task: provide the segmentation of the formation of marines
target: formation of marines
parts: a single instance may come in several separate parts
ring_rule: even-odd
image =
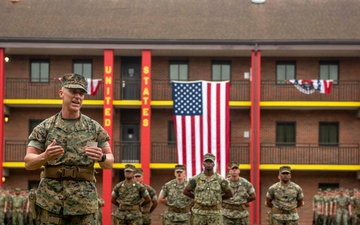
[[[318,192],[313,196],[312,200],[313,222],[314,225],[360,225],[360,191],[357,189],[348,189],[340,188],[338,189],[325,189],[327,190],[318,189]]]

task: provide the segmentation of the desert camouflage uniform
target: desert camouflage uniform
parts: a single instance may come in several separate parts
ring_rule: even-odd
[[[98,148],[109,147],[109,137],[107,133],[99,123],[82,114],[80,115],[79,119],[73,120],[66,120],[62,119],[61,112],[45,120],[37,126],[29,136],[29,146],[45,151],[47,147],[54,140],[56,140],[56,145],[61,145],[64,149],[64,154],[57,159],[46,163],[44,167],[55,166],[72,166],[91,169],[94,167],[94,160],[89,160],[85,152],[86,145],[88,141],[98,142]],[[46,214],[45,217],[50,216],[59,216],[65,219],[76,215],[80,221],[92,224],[96,224],[96,214],[98,210],[97,194],[97,190],[95,185],[95,181],[77,180],[60,180],[48,178],[42,178],[37,189],[37,195],[36,202],[38,207],[45,209],[40,212]]]
[[[340,225],[341,221],[342,220],[343,220],[343,224],[346,225],[348,224],[348,218],[349,216],[348,207],[350,203],[350,200],[348,196],[342,195],[338,195],[334,198],[334,202],[336,205],[336,224],[339,225]]]
[[[7,202],[7,198],[6,194],[2,192],[0,195],[0,225],[4,225],[5,223],[5,216],[6,216],[4,212],[5,202]]]
[[[299,216],[296,210],[297,206],[297,200],[305,198],[304,197],[303,191],[300,186],[293,182],[291,182],[286,186],[282,186],[280,181],[271,186],[267,192],[266,197],[272,200],[273,207],[272,209],[273,225],[281,224],[292,225],[298,225]]]
[[[150,196],[151,201],[143,206],[141,208],[142,213],[143,217],[143,224],[146,225],[150,225],[151,223],[151,218],[150,209],[152,202],[152,201],[157,200],[157,194],[155,190],[150,186],[145,184],[143,184],[147,190]]]
[[[218,225],[223,225],[223,219],[221,207],[222,199],[222,194],[230,189],[229,182],[224,178],[220,175],[216,173],[213,174],[210,179],[202,172],[191,179],[190,180],[186,187],[194,192],[195,205],[192,209],[193,216],[194,220],[194,224],[199,225],[205,224]]]
[[[116,198],[118,203],[119,203],[119,207],[113,216],[114,225],[121,225],[125,224],[134,225],[142,225],[143,223],[142,214],[140,210],[140,205],[144,198],[149,194],[144,185],[139,183],[135,181],[132,181],[132,184],[127,184],[123,180],[114,187],[112,192],[112,196]],[[137,205],[137,210],[136,208]]]
[[[190,219],[191,215],[190,210],[192,199],[184,195],[183,191],[185,187],[188,183],[188,181],[184,181],[182,184],[178,184],[175,179],[166,183],[162,188],[160,194],[165,197],[169,206],[164,213],[163,225],[170,225],[174,224],[179,225],[190,225]],[[181,212],[180,210],[189,211],[187,212]],[[174,212],[177,211],[179,212]]]
[[[233,193],[233,197],[229,199],[223,200],[223,206],[224,224],[235,225],[250,225],[249,218],[249,214],[245,207],[248,198],[251,194],[255,192],[255,190],[253,186],[250,182],[240,176],[238,180],[234,182],[229,178],[227,179],[230,185],[230,187]],[[232,207],[236,206],[240,209],[237,209],[232,208],[228,209],[228,204]]]

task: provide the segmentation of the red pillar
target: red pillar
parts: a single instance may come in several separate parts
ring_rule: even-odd
[[[261,200],[260,185],[260,123],[260,99],[261,77],[261,55],[260,51],[253,50],[251,56],[251,116],[251,130],[250,153],[250,166],[251,164],[250,179],[251,183],[253,184],[256,192],[256,200],[251,204],[250,213],[250,224],[256,225],[260,225],[260,213],[261,205],[260,198]]]
[[[4,86],[5,80],[5,75],[4,50],[3,48],[0,48],[0,187],[4,186],[3,185],[2,179],[3,175],[3,164],[4,146],[4,92],[5,84]]]
[[[150,175],[151,141],[150,133],[151,117],[151,104],[150,106],[151,98],[151,50],[142,50],[142,57],[141,92],[142,105],[141,108],[141,163],[143,171],[144,183],[150,185]]]
[[[108,133],[110,137],[110,141],[109,141],[111,149],[113,149],[113,99],[114,75],[113,71],[114,67],[114,55],[113,50],[104,50],[104,96],[103,119],[103,124],[104,128]],[[111,196],[112,190],[112,169],[103,171],[102,194],[105,204],[102,215],[102,224],[112,224],[111,216],[112,210]]]

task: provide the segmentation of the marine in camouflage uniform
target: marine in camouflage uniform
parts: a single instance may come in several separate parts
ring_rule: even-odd
[[[113,187],[111,202],[116,206],[118,206],[118,208],[112,216],[114,225],[142,225],[143,221],[142,214],[139,208],[150,202],[150,197],[148,192],[144,185],[137,182],[133,179],[135,170],[134,166],[130,164],[126,164],[124,172],[125,176],[125,180],[120,182]]]
[[[33,170],[38,169],[43,165],[45,166],[37,192],[36,203],[41,224],[97,224],[96,218],[96,214],[98,210],[97,195],[97,190],[95,186],[94,167],[95,162],[99,162],[100,166],[104,169],[111,169],[114,161],[109,144],[109,136],[103,127],[97,122],[81,113],[80,111],[86,92],[87,81],[84,76],[77,74],[66,74],[61,79],[62,87],[59,91],[59,95],[62,100],[62,110],[57,114],[45,120],[38,125],[29,136],[29,142],[26,155],[24,159],[26,169]]]
[[[186,170],[185,166],[181,165],[176,165],[174,174],[176,178],[168,182],[163,186],[161,190],[158,198],[159,202],[169,207],[164,212],[162,220],[162,225],[174,225],[172,224],[181,225],[190,225],[191,214],[190,209],[192,203],[192,199],[184,195],[183,191],[185,187],[188,183],[186,179]]]
[[[320,220],[322,220],[323,214],[323,207],[322,209],[323,203],[323,199],[322,190],[320,189],[318,189],[318,192],[313,196],[312,201],[313,220],[313,224],[318,225],[320,225]]]
[[[252,184],[246,179],[239,176],[240,174],[239,164],[235,162],[232,162],[228,164],[229,170],[230,177],[226,179],[229,181],[230,187],[233,193],[233,197],[229,198],[230,199],[223,200],[222,207],[223,205],[223,213],[224,225],[250,225],[249,214],[246,208],[250,202],[255,200],[256,195],[255,194],[255,190]]]
[[[151,213],[154,211],[158,204],[157,195],[155,189],[150,186],[143,183],[143,170],[141,169],[136,169],[135,173],[134,178],[135,181],[140,183],[144,185],[148,192],[151,200],[151,202],[147,203],[141,207],[141,211],[143,216],[143,224],[146,225],[150,225],[151,223]]]
[[[15,196],[13,197],[12,214],[12,224],[15,225],[23,225],[24,223],[23,217],[25,200],[27,200],[21,195],[21,190],[18,188],[16,188],[15,191]]]
[[[350,202],[351,200],[352,217],[352,225],[360,225],[360,191],[356,190],[354,190],[354,195],[351,199]]]
[[[5,225],[5,218],[7,210],[7,197],[4,190],[0,187],[0,225]]]
[[[183,193],[187,196],[195,200],[195,204],[192,208],[193,218],[193,225],[223,225],[222,205],[221,207],[222,200],[224,200],[232,197],[232,192],[229,185],[228,181],[220,175],[216,173],[215,174],[213,170],[215,163],[215,157],[213,154],[207,153],[204,157],[203,165],[205,169],[204,171],[191,178],[189,182],[185,188]]]
[[[268,224],[277,225],[298,225],[299,216],[296,209],[304,204],[303,200],[304,196],[303,191],[301,187],[295,183],[290,181],[291,177],[291,168],[288,166],[282,166],[279,170],[279,176],[280,182],[274,184],[270,186],[266,194],[266,205],[271,208],[271,217],[272,221]]]
[[[348,196],[344,195],[344,190],[341,188],[340,187],[339,193],[334,199],[334,210],[336,213],[336,225],[340,225],[342,220],[342,224],[344,225],[348,225],[349,211],[347,210],[351,210],[350,207],[350,199]]]
[[[323,224],[321,225],[325,225],[330,224],[331,218],[330,213],[331,215],[333,205],[332,202],[331,190],[329,189],[327,189],[324,194],[322,203],[323,213]]]

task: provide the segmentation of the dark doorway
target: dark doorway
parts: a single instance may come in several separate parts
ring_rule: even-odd
[[[121,98],[125,100],[140,100],[140,88],[141,86],[140,82],[141,74],[141,57],[122,57],[121,60],[121,75],[122,79],[121,86],[122,94]]]
[[[121,162],[126,163],[138,163],[140,160],[140,154],[139,133],[139,124],[122,123],[121,126],[121,132],[122,136],[121,145]]]

